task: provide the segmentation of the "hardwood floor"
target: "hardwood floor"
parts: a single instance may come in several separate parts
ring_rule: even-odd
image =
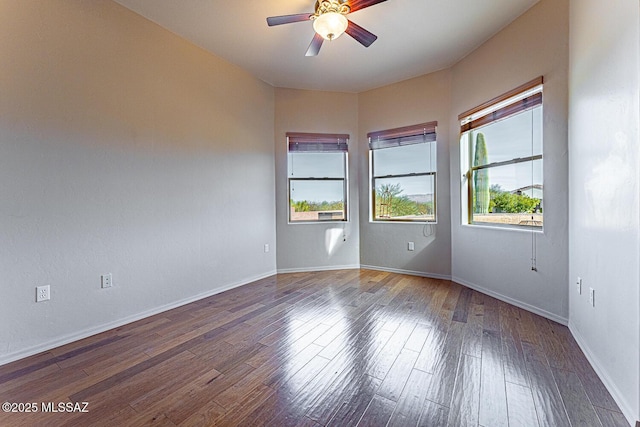
[[[0,413],[0,426],[126,426],[149,425],[176,426],[356,426],[627,426],[627,422],[585,358],[566,327],[451,282],[369,270],[336,271],[277,275],[83,340],[0,367],[0,400],[10,402],[34,403],[37,413]],[[72,409],[83,409],[81,402],[88,402],[85,412],[43,412],[42,402],[70,402]]]

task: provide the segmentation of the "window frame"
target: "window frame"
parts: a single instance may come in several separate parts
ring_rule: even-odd
[[[367,134],[369,142],[369,184],[370,188],[369,197],[369,222],[374,223],[432,224],[437,224],[437,120],[403,127],[371,132]],[[421,176],[433,176],[433,219],[376,218],[376,179],[420,177]],[[414,144],[433,144],[433,169],[427,172],[394,174],[376,176],[374,168],[374,152],[379,149],[397,147]],[[423,141],[406,143],[421,137]]]
[[[504,166],[543,160],[544,150],[544,137],[542,131],[542,153],[521,157],[515,157],[509,160],[493,162],[477,166],[473,165],[473,154],[472,131],[531,110],[539,106],[543,108],[543,92],[544,80],[542,75],[534,79],[480,105],[464,112],[457,117],[461,124],[459,141],[461,145],[460,156],[460,163],[462,167],[463,153],[462,147],[463,135],[469,137],[466,142],[467,153],[464,153],[467,162],[465,166],[466,170],[462,175],[463,179],[462,185],[466,187],[466,192],[461,190],[461,195],[466,194],[466,203],[461,203],[462,208],[466,207],[466,221],[464,225],[503,229],[544,231],[544,215],[541,226],[530,224],[509,224],[474,221],[473,190],[473,172]],[[461,218],[465,219],[464,212]]]
[[[294,132],[286,132],[287,154],[287,199],[288,205],[287,212],[287,218],[288,224],[295,225],[301,224],[342,223],[349,222],[349,201],[348,147],[350,135],[345,134],[312,133]],[[291,217],[291,205],[292,201],[291,197],[292,185],[296,181],[319,182],[342,181],[343,193],[343,219],[332,219],[294,220]],[[289,175],[290,159],[289,154],[296,152],[312,154],[313,153],[342,153],[342,162],[343,178],[329,177],[317,177],[313,176],[297,177],[293,177]],[[305,147],[298,149],[292,150],[292,146]],[[319,216],[322,211],[319,211]]]

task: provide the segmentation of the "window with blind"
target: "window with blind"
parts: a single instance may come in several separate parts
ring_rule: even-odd
[[[371,193],[371,220],[376,221],[411,222],[436,222],[436,131],[437,121],[410,126],[369,133]]]
[[[495,226],[541,228],[543,224],[542,90],[544,80],[540,77],[460,115],[461,133],[462,205],[467,214],[462,216],[468,224],[478,224]]]
[[[289,222],[347,221],[347,196],[348,192],[347,171],[348,141],[349,135],[341,134],[287,133],[288,153],[288,183],[289,205]]]

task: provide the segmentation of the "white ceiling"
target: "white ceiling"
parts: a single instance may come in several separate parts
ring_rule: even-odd
[[[365,48],[346,34],[331,42],[325,41],[318,57],[306,57],[305,52],[314,35],[311,22],[301,22],[272,27],[267,26],[265,17],[312,12],[316,0],[115,0],[124,6],[201,47],[241,67],[260,79],[276,87],[349,92],[359,92],[425,74],[451,66],[535,4],[539,0],[390,0],[350,14],[348,18],[379,37],[369,48]]]

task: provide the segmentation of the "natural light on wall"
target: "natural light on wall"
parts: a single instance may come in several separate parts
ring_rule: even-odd
[[[325,247],[328,255],[330,256],[334,253],[338,246],[339,242],[344,240],[344,230],[341,228],[333,228],[325,230]]]

